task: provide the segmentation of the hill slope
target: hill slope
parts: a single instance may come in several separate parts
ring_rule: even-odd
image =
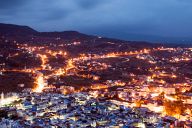
[[[0,23],[0,34],[11,35],[30,35],[38,33],[37,32],[37,31],[27,26],[23,26],[10,24],[6,24]]]

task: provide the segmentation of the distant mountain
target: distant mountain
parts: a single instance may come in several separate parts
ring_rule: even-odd
[[[88,35],[75,31],[64,31],[62,32],[40,32],[37,34],[36,35],[36,36],[47,37],[59,37],[65,39],[71,40],[72,39],[89,39],[95,37],[95,36]]]
[[[29,38],[34,37],[51,38],[55,38],[59,37],[60,38],[64,38],[69,40],[77,38],[78,39],[84,39],[96,37],[97,36],[94,36],[83,34],[79,32],[75,31],[71,31],[55,32],[39,32],[27,26],[16,25],[12,24],[8,24],[0,23],[0,35],[3,35],[9,37],[17,37],[17,39],[20,35],[23,38],[27,38],[22,36],[27,36]]]
[[[56,38],[59,38],[67,40],[93,40],[98,37],[97,36],[87,35],[76,31],[72,31],[54,32],[39,32],[27,26],[23,26],[11,24],[8,24],[0,23],[0,35],[3,35],[8,37],[12,39],[15,39],[21,41],[28,41],[32,39],[30,38],[34,38],[38,39],[34,41],[44,42],[45,41],[46,42],[51,40],[51,41]],[[111,38],[103,38],[101,39],[107,41],[105,40],[111,41],[111,40],[119,42],[125,42],[141,44],[147,44],[147,42],[162,44],[174,44],[191,45],[192,43],[192,37],[184,37],[186,38],[180,37],[165,37],[149,35],[135,34],[121,33],[123,34],[115,35]],[[122,40],[115,39],[111,39],[115,37],[120,37],[121,39]],[[122,41],[124,40],[130,40],[128,41]],[[126,34],[126,39],[125,37]]]
[[[76,31],[72,31],[54,32],[39,32],[27,26],[23,26],[11,24],[6,24],[0,23],[0,35],[6,36],[7,39],[12,40],[16,40],[22,42],[54,42],[56,39],[61,40],[77,40],[91,42],[93,43],[98,42],[96,43],[105,42],[111,42],[109,41],[116,42],[124,42],[128,43],[128,41],[118,40],[120,39],[104,38],[105,37],[100,38],[97,36],[90,35],[84,34]],[[144,44],[146,43],[147,45],[147,42],[136,42],[139,43]]]
[[[17,35],[32,35],[37,33],[37,31],[27,26],[23,26],[10,24],[6,24],[0,23],[0,34],[9,35],[9,36],[14,35],[14,36]]]

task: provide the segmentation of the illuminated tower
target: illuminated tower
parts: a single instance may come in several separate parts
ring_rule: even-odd
[[[2,91],[1,96],[1,101],[4,100],[4,93]]]

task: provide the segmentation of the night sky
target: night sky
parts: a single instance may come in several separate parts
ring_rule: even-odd
[[[121,38],[125,39],[129,37],[127,36],[132,34],[145,35],[162,36],[171,37],[188,37],[192,36],[192,0],[0,0],[0,23],[9,23],[23,25],[27,25],[39,31],[57,31],[74,30],[89,34],[92,34],[110,37]]]

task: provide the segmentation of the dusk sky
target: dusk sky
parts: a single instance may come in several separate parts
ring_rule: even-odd
[[[110,37],[121,38],[126,38],[130,34],[154,35],[161,36],[185,37],[192,36],[192,0],[0,0],[0,23],[9,23],[29,26],[39,31],[57,31],[74,30],[89,34],[92,34]]]

